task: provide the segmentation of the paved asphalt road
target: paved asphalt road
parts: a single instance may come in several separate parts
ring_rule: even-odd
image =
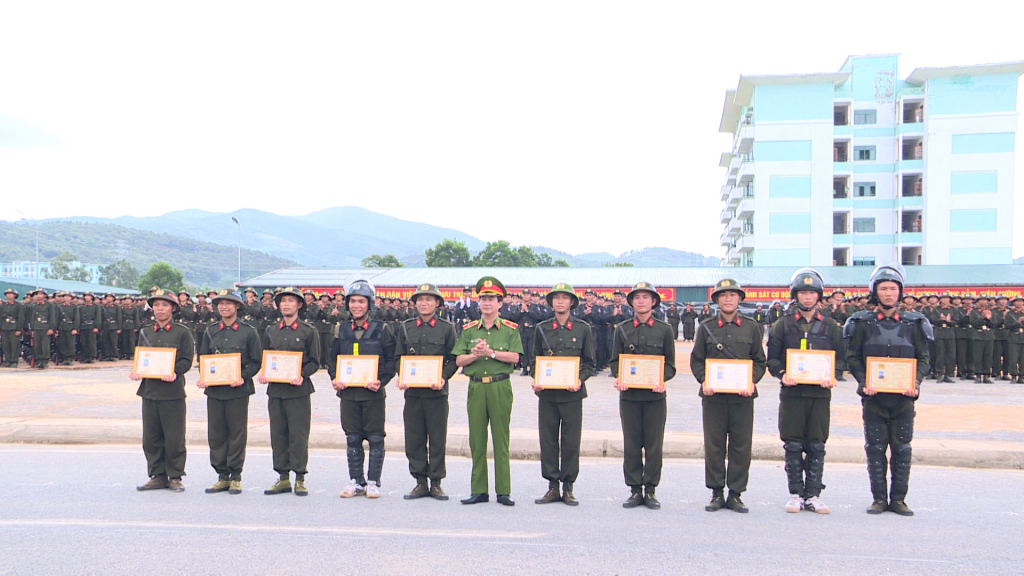
[[[780,463],[755,462],[745,499],[752,513],[704,513],[703,463],[698,460],[667,460],[659,493],[663,510],[623,510],[619,502],[626,497],[619,461],[610,458],[585,460],[576,493],[582,504],[576,508],[531,503],[546,487],[535,461],[512,461],[514,509],[491,503],[467,507],[455,500],[468,492],[469,460],[449,457],[448,502],[401,500],[412,484],[403,455],[391,454],[384,468],[384,496],[378,501],[338,499],[344,480],[345,453],[322,450],[311,453],[308,497],[262,495],[274,479],[268,449],[249,449],[243,495],[205,495],[202,490],[216,478],[203,451],[190,448],[186,493],[138,492],[133,487],[146,480],[142,449],[117,446],[30,446],[0,445],[0,468],[4,473],[4,489],[0,494],[0,575],[177,574],[359,574],[560,574],[1021,574],[1024,503],[1020,471],[914,467],[908,501],[918,514],[908,519],[889,513],[876,517],[863,513],[870,500],[865,469],[858,465],[827,464],[825,500],[833,507],[832,515],[784,514],[785,478]]]

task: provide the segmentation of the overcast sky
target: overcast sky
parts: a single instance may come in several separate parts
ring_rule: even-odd
[[[1024,60],[1021,26],[1024,2],[972,2],[956,10],[924,2],[787,3],[483,1],[345,2],[23,2],[0,0],[0,219],[31,217],[156,215],[182,207],[226,211],[247,207],[300,215],[331,206],[356,205],[401,218],[456,228],[483,239],[547,246],[575,253],[663,246],[722,257],[719,191],[725,179],[718,157],[731,146],[731,135],[717,133],[725,90],[735,88],[740,75],[837,71],[849,54],[901,53],[900,78],[920,66],[949,66]],[[1017,133],[1016,190],[1024,190],[1024,139]],[[1013,256],[1024,256],[1024,234],[1017,233]],[[1015,203],[1016,222],[1024,222],[1024,202]]]

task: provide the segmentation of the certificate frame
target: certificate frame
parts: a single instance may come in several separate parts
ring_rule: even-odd
[[[619,382],[629,388],[644,389],[651,389],[664,384],[664,356],[653,355],[619,354],[618,378]],[[655,363],[657,367],[657,383],[645,375],[654,369]],[[647,370],[641,369],[646,366]]]
[[[579,382],[579,374],[580,358],[568,356],[542,356],[535,358],[534,375],[534,385],[546,389],[562,389],[567,390],[576,386]],[[572,375],[571,382],[559,378],[565,376],[567,370]]]
[[[443,385],[442,373],[444,362],[444,356],[403,355],[400,359],[399,368],[399,384],[408,388],[431,388],[433,384]]]
[[[165,347],[136,347],[134,356],[132,372],[144,378],[159,379],[170,376],[176,376],[174,366],[176,362],[177,348]],[[161,365],[167,370],[160,370]]]
[[[801,356],[806,357],[816,356],[819,357],[827,357],[829,360],[829,372],[827,377],[828,382],[834,380],[835,376],[835,350],[811,350],[787,349],[786,356],[786,374],[790,375],[798,384],[819,385],[827,378],[821,378],[816,379],[806,370],[802,371],[798,369],[801,361]]]
[[[231,353],[229,354],[217,354],[203,355],[199,357],[200,369],[200,383],[208,386],[229,386],[241,379],[241,353]]]
[[[917,391],[917,358],[868,357],[866,357],[866,369],[865,386],[873,388],[877,392],[901,394],[906,391]],[[909,382],[900,383],[899,380],[879,378],[879,372],[886,372],[886,365],[892,366],[897,365],[908,368],[900,368],[899,371],[906,371],[909,367]]]
[[[284,360],[288,364],[296,364],[295,375],[296,378],[301,378],[302,360],[303,352],[295,351],[264,350],[262,360],[260,374],[271,383],[284,383],[291,384],[293,378],[287,378],[288,373],[283,373],[273,368],[275,361]],[[268,373],[268,366],[272,369]]]
[[[346,387],[366,387],[369,382],[377,380],[379,356],[375,355],[338,355],[336,361],[335,377],[334,382],[342,384]],[[342,379],[351,368],[355,378],[349,379]],[[354,375],[358,369],[358,374],[364,375],[372,374],[372,380],[370,376],[363,378]]]
[[[706,359],[705,364],[705,381],[703,385],[703,389],[706,395],[709,391],[716,394],[725,393],[738,394],[741,392],[753,393],[755,389],[752,377],[753,371],[753,361],[749,359],[744,360],[736,359],[716,359]],[[745,384],[741,386],[711,386],[709,375],[718,372],[719,367],[730,372],[734,371],[739,365],[745,367]]]

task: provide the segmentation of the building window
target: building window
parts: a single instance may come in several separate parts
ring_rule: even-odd
[[[875,266],[875,257],[853,257],[853,266]]]
[[[853,218],[853,229],[855,233],[875,233],[875,218]]]
[[[854,185],[855,197],[872,197],[876,196],[876,184],[873,182],[862,182],[860,183],[855,183]]]
[[[854,125],[868,125],[877,123],[877,114],[876,110],[859,110],[854,112]]]
[[[876,159],[876,146],[867,146],[865,147],[855,147],[854,152],[854,158],[858,161],[872,161]]]

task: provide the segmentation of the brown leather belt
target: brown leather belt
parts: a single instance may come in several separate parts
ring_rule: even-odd
[[[491,377],[475,378],[470,377],[470,382],[482,383],[486,384],[487,383],[499,382],[500,381],[507,380],[511,377],[507,374],[503,375],[495,376]]]

